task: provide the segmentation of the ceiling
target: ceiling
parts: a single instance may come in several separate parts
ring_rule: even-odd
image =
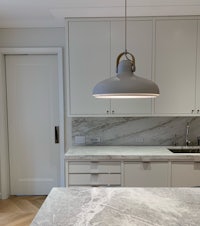
[[[0,0],[0,28],[15,27],[64,27],[64,18],[67,17],[117,17],[124,16],[124,0]],[[128,16],[163,16],[172,15],[200,15],[200,0],[127,0],[127,11]]]

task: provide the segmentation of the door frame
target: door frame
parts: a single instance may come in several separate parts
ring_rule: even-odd
[[[6,84],[5,55],[22,55],[27,54],[34,55],[56,55],[57,57],[58,68],[59,100],[59,123],[60,145],[60,186],[65,186],[64,167],[64,113],[64,109],[63,74],[63,51],[61,47],[57,48],[0,48],[0,107],[1,111],[0,118],[0,198],[5,199],[9,197],[10,193],[10,177],[9,154],[8,131],[7,105]]]

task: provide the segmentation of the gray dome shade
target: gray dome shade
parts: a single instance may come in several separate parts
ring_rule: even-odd
[[[132,63],[128,60],[124,60],[119,63],[117,70],[118,68],[118,74],[115,76],[108,79],[106,79],[100,82],[94,87],[93,91],[93,95],[97,98],[151,98],[159,96],[159,89],[157,85],[153,81],[136,76],[133,72],[134,70]]]

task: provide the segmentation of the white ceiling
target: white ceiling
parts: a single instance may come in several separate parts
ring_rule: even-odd
[[[64,27],[64,17],[107,17],[114,16],[112,17],[124,16],[124,0],[0,0],[0,27]],[[200,0],[127,0],[128,16],[146,16],[189,15],[200,15]]]

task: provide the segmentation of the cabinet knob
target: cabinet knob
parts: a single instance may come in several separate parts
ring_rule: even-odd
[[[106,113],[109,114],[109,110],[107,110]]]
[[[192,110],[191,113],[194,113],[194,110]]]
[[[198,108],[197,113],[198,115],[200,110]]]
[[[116,111],[112,110],[112,114],[116,113],[114,112]]]

